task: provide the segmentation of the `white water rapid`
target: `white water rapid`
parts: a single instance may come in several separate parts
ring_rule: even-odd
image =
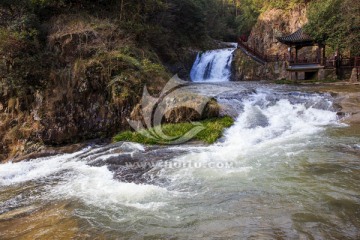
[[[228,111],[236,116],[235,124],[225,131],[223,138],[213,145],[193,144],[169,147],[159,146],[145,146],[133,143],[119,143],[107,145],[91,145],[78,152],[0,165],[0,239],[38,238],[45,239],[53,224],[37,225],[39,213],[44,218],[49,215],[46,211],[49,206],[55,208],[56,212],[50,211],[51,218],[58,213],[60,220],[56,225],[56,234],[72,230],[77,231],[76,239],[89,238],[120,239],[214,239],[329,239],[333,236],[341,236],[345,239],[359,239],[359,169],[360,154],[359,150],[360,132],[358,137],[339,122],[330,94],[300,92],[296,87],[246,83],[223,83],[191,84],[213,94],[224,84],[231,90],[216,95],[217,100]],[[65,208],[57,209],[65,203]]]
[[[200,179],[212,182],[213,178],[225,179],[228,175],[231,179],[237,175],[229,176],[229,173],[248,171],[258,169],[257,164],[248,160],[258,157],[257,162],[265,162],[275,154],[279,154],[287,149],[291,152],[307,143],[323,130],[327,125],[336,124],[337,118],[336,113],[331,110],[331,102],[318,95],[285,96],[281,99],[273,99],[273,92],[266,90],[244,96],[242,102],[236,103],[243,109],[236,121],[234,126],[227,130],[222,141],[217,144],[207,147],[198,146],[192,147],[186,146],[166,149],[170,152],[170,160],[182,166],[189,162],[201,164],[202,168],[167,168],[163,169],[159,165],[152,166],[152,170],[144,173],[144,182],[140,184],[135,184],[136,178],[126,182],[113,179],[115,175],[132,174],[131,169],[127,171],[126,166],[123,166],[123,159],[131,160],[134,154],[141,158],[141,162],[152,160],[146,157],[146,147],[138,144],[127,143],[110,146],[87,148],[79,152],[17,163],[9,163],[0,165],[0,186],[4,187],[33,182],[40,184],[52,181],[53,186],[47,189],[46,198],[59,199],[76,199],[90,205],[115,211],[124,207],[153,208],[170,204],[174,201],[181,191],[191,193],[196,182]],[[232,163],[231,169],[216,169],[205,167],[215,164]],[[156,151],[153,156],[161,155],[161,150]],[[186,152],[179,155],[179,149]],[[146,179],[156,179],[148,183]],[[236,102],[239,100],[231,99]]]

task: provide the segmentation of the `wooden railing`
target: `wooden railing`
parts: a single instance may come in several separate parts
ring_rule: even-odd
[[[346,57],[348,58],[334,59],[326,59],[325,63],[325,67],[328,68],[360,68],[360,57],[350,57],[352,58]]]
[[[342,58],[340,61],[340,66],[342,67],[353,68],[355,65],[355,58]]]
[[[253,55],[259,59],[260,60],[264,62],[267,62],[267,58],[264,53],[261,53],[254,48],[253,48],[249,46],[244,42],[243,42],[241,38],[239,38],[238,41],[239,46],[243,48],[249,53]]]
[[[360,57],[355,57],[354,62],[354,66],[356,69],[357,74],[357,78],[359,81],[360,73]]]
[[[334,68],[336,68],[336,60],[332,59],[326,59],[325,62],[325,68],[329,69]]]
[[[286,54],[282,55],[279,54],[275,55],[267,55],[263,52],[261,52],[254,48],[249,46],[240,38],[239,37],[238,43],[240,47],[241,47],[254,56],[260,60],[264,62],[276,62],[289,60]]]
[[[353,67],[357,68],[358,77],[360,73],[360,57],[345,58],[337,59],[319,59],[318,57],[312,58],[296,58],[295,56],[291,56],[287,54],[267,55],[263,52],[261,52],[254,48],[250,46],[239,37],[238,42],[239,46],[258,59],[263,62],[273,62],[288,61],[290,65],[313,64],[324,64],[325,68],[353,68]]]
[[[354,67],[356,68],[360,68],[360,57],[355,57],[354,60]]]
[[[320,64],[320,60],[317,58],[300,58],[296,59],[295,57],[291,57],[290,61],[289,59],[289,63],[290,65],[297,64],[295,65],[310,64]]]

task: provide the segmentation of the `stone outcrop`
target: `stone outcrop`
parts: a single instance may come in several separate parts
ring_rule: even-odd
[[[283,54],[288,54],[288,47],[285,45],[280,43],[276,38],[284,35],[288,35],[296,31],[307,23],[306,10],[306,5],[300,4],[294,8],[290,10],[275,9],[271,9],[264,12],[260,15],[257,22],[253,28],[248,40],[248,44],[259,51],[264,53],[268,55]]]
[[[247,55],[239,49],[235,53],[233,65],[233,75],[232,79],[235,81],[251,81],[270,80],[283,79],[287,78],[286,66],[286,62],[274,62],[262,64],[256,61]]]
[[[257,22],[253,28],[248,40],[247,45],[266,55],[277,55],[281,56],[288,55],[288,46],[279,42],[277,37],[288,35],[295,32],[304,26],[308,20],[306,16],[306,5],[300,4],[290,10],[276,9],[270,9],[262,13],[259,17]],[[233,80],[237,81],[250,80],[269,80],[290,79],[289,73],[286,70],[286,62],[283,61],[260,64],[239,51],[236,52],[234,60],[234,76]],[[317,47],[306,47],[299,50],[299,58],[306,57],[312,57],[316,56]]]
[[[329,83],[323,85],[315,86],[311,86],[311,90],[318,91],[324,93],[329,93],[334,97],[333,105],[338,113],[338,114],[342,119],[342,121],[348,124],[360,124],[360,84],[342,83],[343,84],[335,83]]]
[[[71,217],[71,211],[73,210],[69,204],[65,202],[43,207],[36,206],[32,206],[16,208],[10,211],[0,215],[0,239],[49,239],[53,238],[62,239],[83,239],[87,237],[81,233],[79,220]]]
[[[360,124],[360,93],[348,93],[340,92],[337,97],[336,99],[336,103],[341,109],[341,113],[347,117],[343,118],[345,123],[354,124]]]

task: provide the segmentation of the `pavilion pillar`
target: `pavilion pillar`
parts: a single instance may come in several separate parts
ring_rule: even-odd
[[[292,46],[290,46],[289,49],[290,58],[291,58],[292,50]]]

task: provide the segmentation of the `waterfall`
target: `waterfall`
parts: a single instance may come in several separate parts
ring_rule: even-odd
[[[221,49],[208,51],[202,53],[198,53],[197,57],[193,65],[190,75],[193,82],[205,82],[203,81],[222,82],[229,81],[231,76],[231,65],[233,58],[233,53],[238,45],[232,43],[232,48]]]

